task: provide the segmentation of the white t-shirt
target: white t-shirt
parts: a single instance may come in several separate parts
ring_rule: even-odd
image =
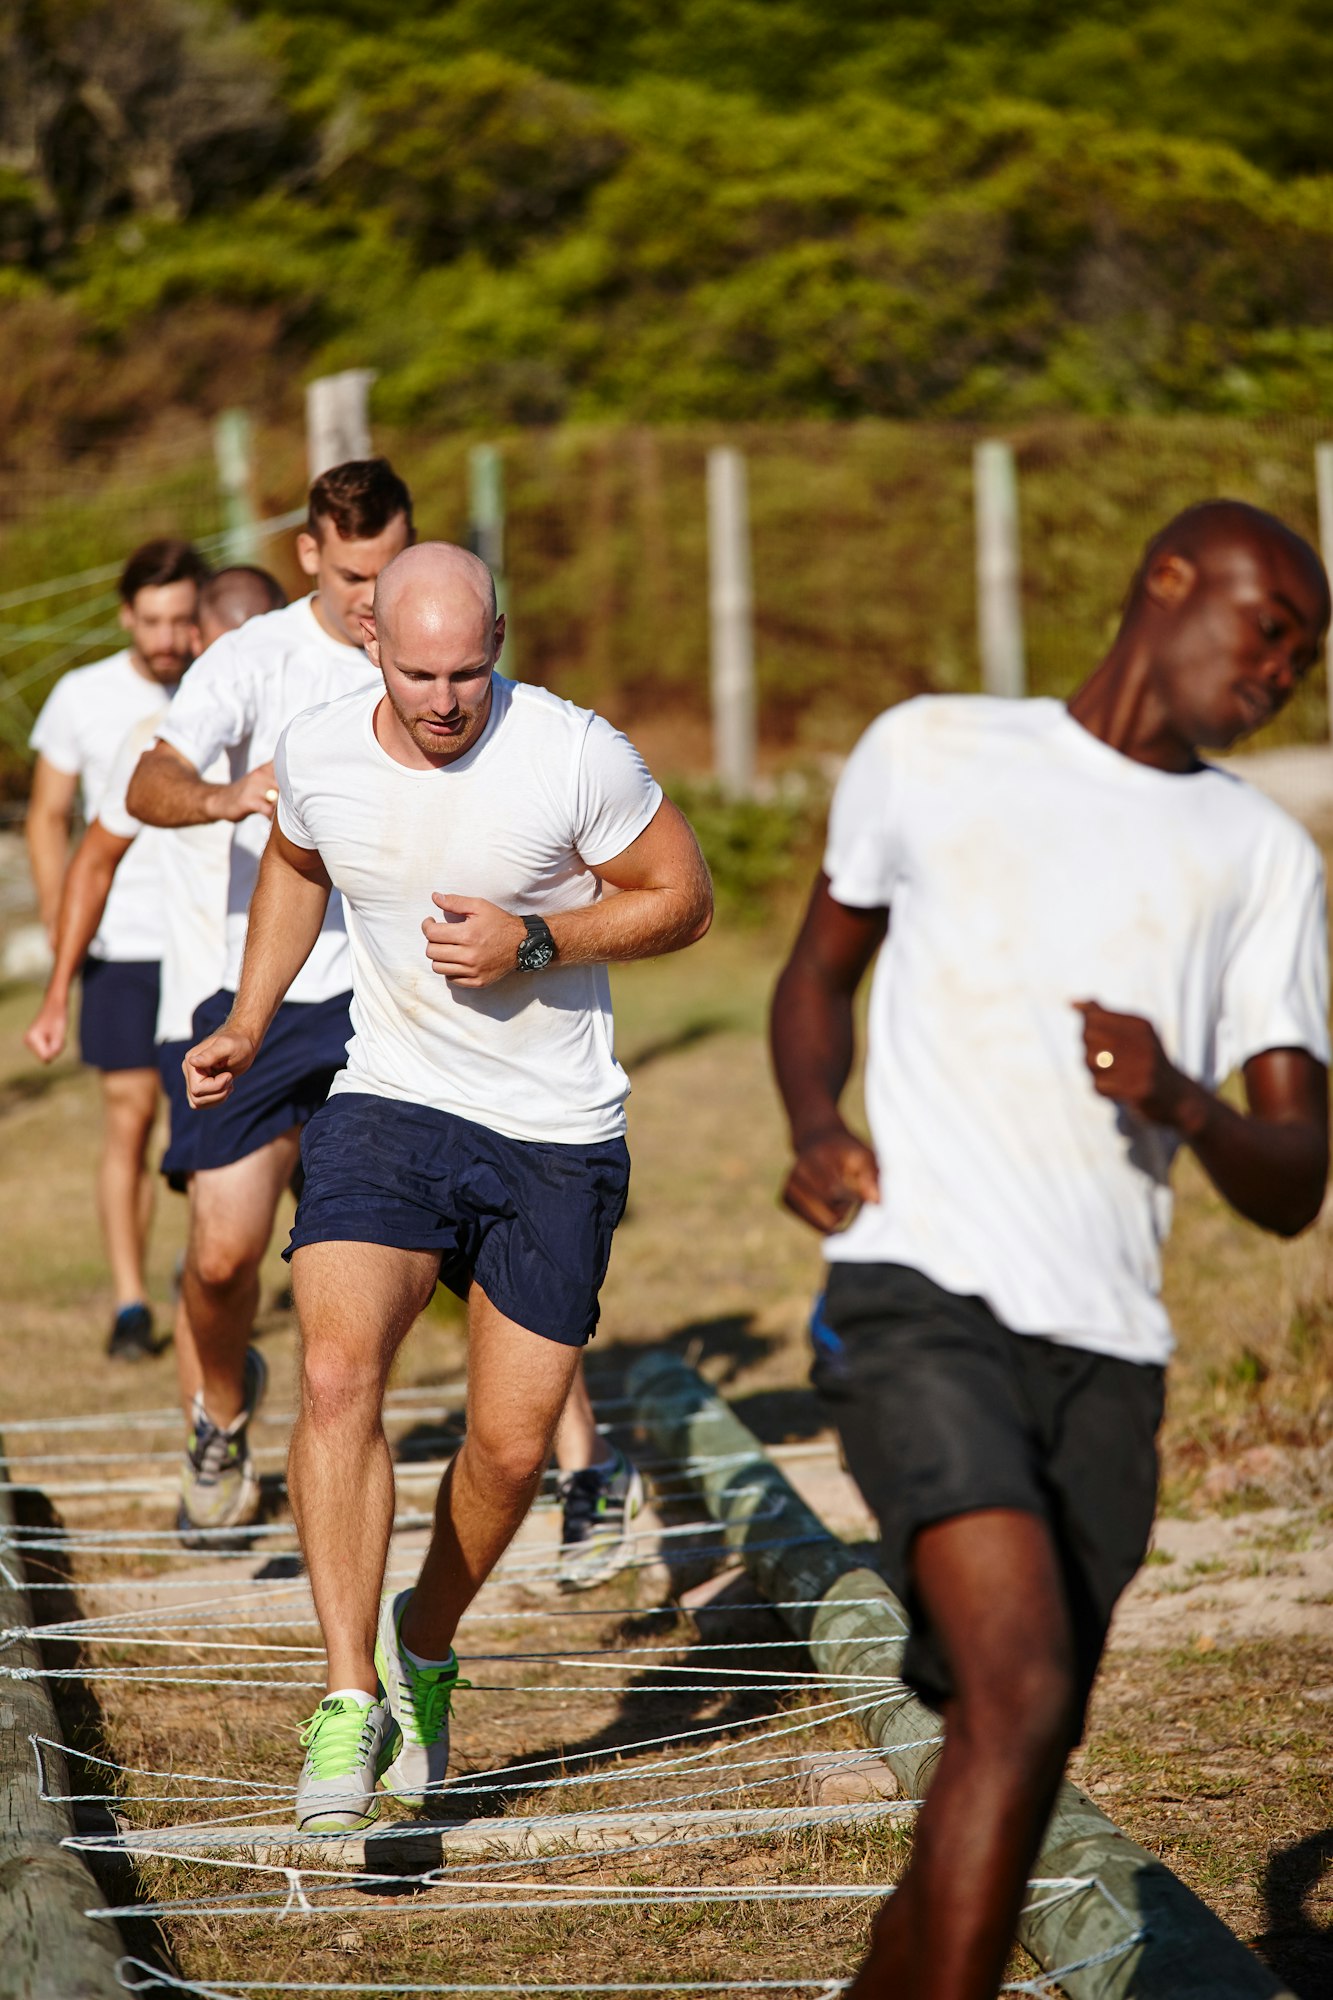
[[[160,715],[137,723],[123,742],[112,765],[97,816],[110,834],[136,842],[118,866],[116,878],[137,857],[150,856],[156,875],[157,901],[162,927],[161,986],[155,1038],[158,1043],[191,1039],[194,1010],[223,984],[226,956],[226,914],[232,825],[224,822],[170,829],[145,826],[126,811],[125,796],[140,757],[161,731]],[[229,773],[225,759],[219,759],[202,774],[210,782],[225,782]]]
[[[58,771],[79,778],[84,816],[89,821],[98,814],[115,755],[128,730],[138,721],[160,717],[168,705],[171,690],[135,669],[128,648],[102,661],[67,673],[54,685],[33,726],[29,744]],[[117,872],[98,931],[90,947],[90,956],[120,962],[158,960],[163,940],[156,870],[151,856],[130,852]]]
[[[1170,775],[1126,758],[1083,729],[1059,701],[922,696],[880,716],[852,752],[833,801],[825,866],[834,899],[850,908],[890,908],[889,930],[871,985],[866,1093],[883,1194],[826,1246],[833,1261],[906,1263],[955,1293],[981,1296],[1009,1328],[1139,1362],[1164,1362],[1173,1343],[1160,1295],[1160,1249],[1171,1223],[1170,1169],[1178,1138],[1099,1097],[1085,1065],[1079,999],[1149,1019],[1174,1064],[1210,1089],[1258,1052],[1298,1046],[1327,1061],[1328,968],[1322,862],[1312,840],[1276,806],[1227,770]]]
[[[332,639],[317,621],[309,597],[253,619],[215,641],[191,670],[159,736],[202,772],[225,752],[232,781],[273,758],[280,733],[297,714],[370,685],[382,691],[382,679],[363,651]],[[239,978],[249,906],[269,828],[267,818],[257,813],[236,824],[232,841],[224,986],[234,991]],[[319,1002],[349,990],[351,973],[341,898],[333,895],[319,941],[287,997],[294,1002]]]
[[[317,851],[344,900],[351,946],[354,1038],[332,1090],[363,1092],[449,1111],[514,1139],[547,1143],[595,1142],[622,1134],[628,1082],[614,1056],[609,981],[604,964],[553,965],[539,974],[518,973],[480,991],[455,988],[428,962],[421,922],[438,914],[432,892],[481,898],[519,914],[547,914],[589,905],[602,893],[591,869],[622,854],[654,818],[662,794],[633,746],[603,719],[542,689],[495,677],[491,713],[481,739],[455,763],[439,769],[412,769],[395,761],[374,736],[373,719],[383,688],[350,696],[298,719],[285,732],[278,751],[279,825],[292,842]]]

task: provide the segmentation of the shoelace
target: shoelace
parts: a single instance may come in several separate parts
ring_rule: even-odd
[[[450,1666],[437,1669],[417,1669],[400,1651],[400,1660],[408,1695],[408,1713],[400,1719],[405,1736],[421,1745],[427,1745],[437,1740],[444,1723],[452,1714],[452,1698],[456,1688],[470,1688],[471,1683],[459,1677],[457,1660]]]
[[[584,1468],[565,1475],[562,1485],[563,1501],[563,1541],[566,1546],[585,1541],[600,1522],[607,1509],[611,1480],[618,1467],[612,1469],[609,1475],[596,1468]]]
[[[193,1467],[201,1482],[212,1483],[218,1480],[230,1460],[239,1459],[243,1436],[249,1412],[244,1409],[231,1426],[224,1429],[213,1424],[204,1410],[201,1397],[197,1396],[192,1414],[193,1428],[189,1455]]]
[[[312,1773],[318,1779],[348,1775],[369,1751],[373,1737],[373,1710],[345,1698],[322,1702],[298,1733],[300,1744],[307,1750]]]

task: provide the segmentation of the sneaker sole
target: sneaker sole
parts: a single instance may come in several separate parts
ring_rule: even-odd
[[[305,1834],[313,1833],[350,1835],[366,1830],[377,1822],[379,1815],[378,1805],[359,1817],[351,1814],[339,1818],[329,1815],[296,1821],[296,1831]]]

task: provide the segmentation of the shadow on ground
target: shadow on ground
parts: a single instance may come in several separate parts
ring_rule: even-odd
[[[1310,2000],[1333,1991],[1333,1927],[1314,1923],[1306,1910],[1309,1896],[1333,1865],[1333,1825],[1307,1836],[1293,1845],[1276,1851],[1270,1858],[1265,1872],[1263,1892],[1268,1929],[1255,1943],[1266,1963],[1296,1991]]]

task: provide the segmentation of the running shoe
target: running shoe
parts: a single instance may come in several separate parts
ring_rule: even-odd
[[[557,1578],[560,1589],[570,1591],[592,1588],[618,1574],[632,1559],[629,1525],[645,1504],[643,1481],[635,1465],[620,1451],[609,1464],[558,1474],[557,1491],[563,1507],[561,1563]]]
[[[151,1311],[145,1303],[140,1302],[121,1307],[115,1315],[107,1343],[108,1359],[134,1361],[153,1356],[157,1352]]]
[[[384,1700],[364,1705],[347,1695],[325,1697],[301,1730],[300,1740],[306,1752],[296,1794],[295,1821],[302,1832],[355,1832],[372,1824],[378,1815],[375,1787],[398,1747],[399,1732]]]
[[[237,1530],[239,1542],[259,1515],[261,1494],[259,1480],[248,1451],[247,1426],[261,1404],[267,1385],[267,1366],[257,1347],[249,1346],[244,1363],[244,1405],[239,1415],[226,1427],[215,1426],[205,1411],[201,1392],[196,1393],[192,1410],[192,1427],[182,1467],[181,1497],[176,1525],[181,1541],[192,1548],[225,1546],[220,1530]]]
[[[451,1650],[449,1661],[439,1666],[421,1667],[406,1656],[401,1639],[401,1623],[412,1594],[410,1589],[382,1597],[374,1661],[389,1710],[401,1732],[401,1746],[383,1776],[384,1789],[419,1810],[446,1782],[449,1756],[451,1703],[455,1689],[471,1685],[459,1679],[459,1662]]]

